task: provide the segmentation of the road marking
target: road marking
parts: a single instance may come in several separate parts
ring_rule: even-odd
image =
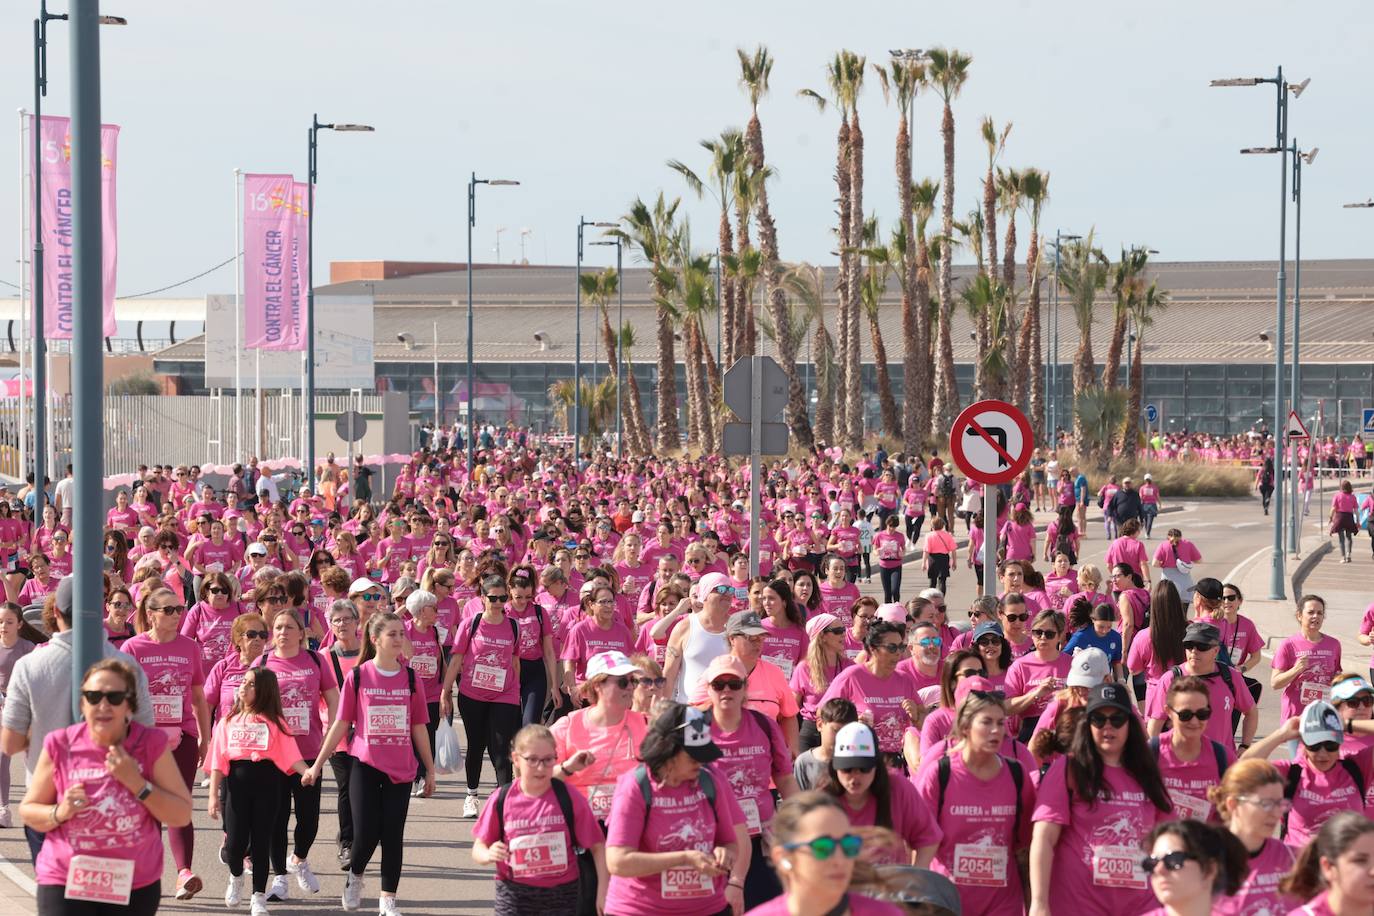
[[[1251,555],[1233,567],[1222,580],[1224,582],[1236,582],[1244,568],[1262,556],[1271,553],[1273,547],[1267,546],[1259,549]]]
[[[36,896],[36,883],[5,858],[0,855],[0,874],[2,874],[31,896]]]
[[[1260,521],[1251,521],[1249,522],[1234,523],[1229,526],[1234,529],[1240,529],[1258,526],[1268,523],[1258,522]]]

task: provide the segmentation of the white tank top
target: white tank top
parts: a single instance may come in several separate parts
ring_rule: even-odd
[[[693,613],[688,617],[689,629],[683,650],[682,676],[676,687],[676,700],[681,703],[688,703],[690,694],[713,659],[720,655],[729,654],[729,644],[723,630],[719,633],[711,633],[701,625],[698,614]]]

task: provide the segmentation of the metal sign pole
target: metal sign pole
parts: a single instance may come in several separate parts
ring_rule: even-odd
[[[997,525],[997,488],[993,485],[983,484],[983,532],[984,536],[983,551],[983,585],[981,593],[984,596],[995,596],[997,579],[996,561]]]
[[[761,517],[761,478],[763,362],[761,356],[753,355],[751,359],[750,461],[750,530],[749,555],[751,579],[759,575],[759,544]]]

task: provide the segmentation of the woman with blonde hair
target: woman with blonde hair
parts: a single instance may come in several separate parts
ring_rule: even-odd
[[[816,718],[816,712],[822,697],[836,675],[853,663],[844,650],[846,631],[843,623],[833,615],[822,612],[806,622],[806,631],[809,641],[805,658],[792,672],[790,686],[796,694],[802,720],[799,739],[801,752],[816,747],[822,742]]]

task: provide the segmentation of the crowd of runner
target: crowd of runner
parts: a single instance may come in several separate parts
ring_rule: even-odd
[[[418,452],[374,502],[370,468],[324,464],[307,490],[281,500],[243,467],[219,490],[190,468],[152,469],[117,496],[101,538],[106,561],[105,658],[86,671],[73,723],[71,532],[61,496],[31,525],[24,496],[0,504],[0,547],[7,601],[0,609],[0,827],[22,822],[34,859],[41,914],[155,913],[161,898],[165,833],[182,901],[220,882],[225,904],[265,916],[270,902],[321,892],[314,868],[323,790],[338,797],[333,835],[345,911],[361,909],[370,864],[378,858],[377,913],[397,916],[410,798],[431,796],[461,723],[465,798],[451,816],[473,819],[471,859],[494,869],[496,914],[1012,914],[1371,913],[1374,899],[1374,695],[1370,679],[1343,663],[1321,596],[1306,595],[1271,661],[1282,726],[1256,735],[1264,685],[1250,676],[1264,644],[1236,584],[1193,575],[1202,553],[1177,527],[1152,537],[1164,498],[1150,476],[1097,481],[1039,451],[1022,479],[998,492],[990,533],[980,490],[936,454],[777,462],[766,469],[757,575],[750,575],[747,469],[717,460],[583,460],[509,436],[486,439],[471,477],[461,451]],[[222,823],[218,877],[194,872],[193,803]],[[995,577],[997,595],[947,609],[947,581],[954,576]],[[1331,502],[1333,534],[1367,510],[1347,483]],[[9,758],[23,750],[29,775],[23,802],[11,808]],[[1105,569],[1079,560],[1087,538],[1108,543]],[[917,551],[925,579],[904,599],[903,569]],[[877,565],[883,601],[860,594]],[[489,761],[497,783],[482,796],[481,770]],[[985,570],[983,543],[992,536],[996,569]],[[1091,506],[1102,510],[1102,532],[1087,527]],[[1360,629],[1370,643],[1374,604]]]

